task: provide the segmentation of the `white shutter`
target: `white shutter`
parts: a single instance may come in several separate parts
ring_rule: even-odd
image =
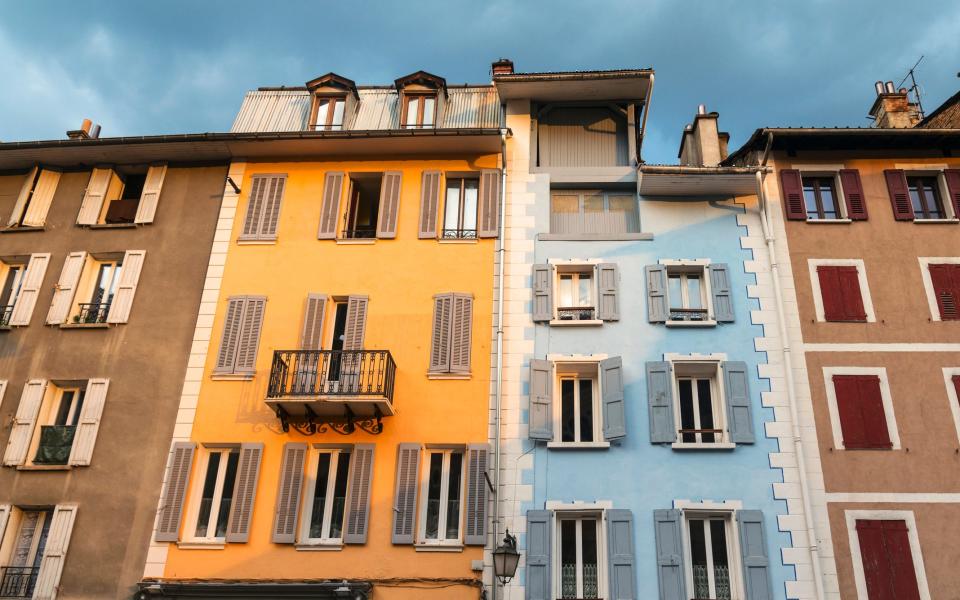
[[[12,227],[18,225],[23,212],[32,192],[34,183],[38,172],[38,167],[34,166],[27,174],[23,183],[12,213],[8,221],[8,226]]]
[[[29,226],[40,227],[44,225],[46,217],[54,196],[61,175],[58,171],[42,170],[23,218],[23,226]]]
[[[167,165],[163,165],[151,166],[148,171],[141,196],[134,222],[138,224],[152,223],[154,218],[157,207],[160,194],[167,170]]]
[[[123,260],[121,272],[117,287],[107,318],[107,323],[124,323],[128,321],[143,264],[146,250],[131,250],[126,252]]]
[[[8,441],[3,461],[5,466],[17,466],[25,462],[34,430],[35,423],[41,406],[47,383],[45,379],[35,379],[27,382],[24,387]]]
[[[55,600],[59,587],[59,583],[78,507],[74,504],[59,504],[54,508],[50,527],[46,544],[41,561],[33,596],[33,600]]]
[[[8,522],[11,511],[11,504],[0,504],[0,541],[2,541],[4,537],[6,526]]]
[[[91,459],[103,410],[109,383],[109,379],[90,379],[87,384],[86,391],[73,442],[68,464],[75,466],[85,466],[90,464]]]
[[[20,292],[12,310],[10,322],[10,326],[25,326],[29,325],[45,275],[51,257],[50,253],[32,254],[24,274]]]
[[[96,224],[103,207],[103,203],[112,179],[114,176],[112,169],[93,169],[87,185],[76,223],[80,225],[91,225]]]
[[[86,261],[87,253],[84,251],[70,253],[65,260],[47,317],[46,324],[62,324],[67,318],[70,312],[77,286]]]

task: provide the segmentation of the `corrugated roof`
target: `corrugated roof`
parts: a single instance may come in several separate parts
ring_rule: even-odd
[[[300,131],[306,128],[311,103],[310,94],[304,91],[273,90],[275,91],[252,91],[247,93],[230,132],[265,132]]]

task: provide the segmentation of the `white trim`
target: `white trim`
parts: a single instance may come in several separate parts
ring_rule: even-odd
[[[603,441],[585,442],[571,442],[551,441],[547,443],[547,448],[554,449],[570,449],[574,450],[579,449],[607,449],[611,446],[610,442]]]
[[[828,219],[808,219],[806,223],[815,225],[820,224],[824,225],[841,224],[849,224],[853,223],[853,220],[849,218],[844,218]]]
[[[938,322],[942,321],[929,269],[930,264],[951,264],[955,265],[960,264],[960,257],[918,257],[924,289],[925,291],[932,321]]]
[[[730,442],[702,443],[694,443],[675,442],[670,446],[676,450],[731,450],[736,448],[736,443]]]
[[[549,258],[546,263],[555,266],[564,266],[575,267],[582,266],[584,267],[595,266],[603,262],[603,259],[598,258],[578,259],[571,259]]]
[[[613,500],[598,500],[589,502],[579,501],[568,502],[553,500],[546,500],[544,509],[554,511],[599,511],[613,508]]]
[[[337,474],[341,460],[348,460],[346,475],[348,489],[351,476],[349,465],[353,449],[341,448],[311,448],[309,452],[307,474],[304,480],[304,488],[303,505],[297,538],[297,546],[321,547],[340,547],[343,543],[343,537],[348,510],[345,506],[340,527],[341,531],[341,537],[309,537],[313,518],[313,508],[315,497],[316,482],[319,474],[320,456],[325,453],[330,456],[327,471],[327,486],[324,494],[326,499],[323,514],[321,518],[321,529],[329,532],[333,525],[332,517]]]
[[[942,370],[947,393],[947,397],[950,409],[958,435],[958,441],[960,441],[960,398],[958,398],[957,390],[952,381],[953,376],[960,376],[960,367],[944,367]]]
[[[598,354],[582,355],[578,354],[574,355],[554,354],[548,354],[545,359],[555,363],[559,362],[562,363],[585,362],[585,363],[594,362],[598,363],[610,356],[606,354]]]
[[[604,321],[595,319],[589,320],[569,320],[551,319],[548,324],[552,326],[603,326]]]
[[[932,163],[928,164],[920,163],[895,163],[893,168],[906,171],[912,171],[916,172],[921,171],[926,171],[930,172],[937,171],[941,171],[950,167],[944,163]]]
[[[811,282],[817,322],[826,322],[821,288],[817,271],[817,266],[852,266],[857,267],[858,281],[867,322],[877,322],[865,270],[864,260],[860,259],[811,259],[807,260]]]
[[[960,493],[930,493],[926,492],[906,493],[895,493],[873,492],[862,493],[850,492],[826,492],[827,502],[842,503],[909,503],[960,504]]]
[[[599,363],[592,374],[564,373],[554,362],[553,377],[553,424],[554,438],[551,443],[555,447],[565,447],[574,448],[595,447],[596,442],[601,441],[603,436],[601,395],[600,390],[600,372]],[[571,442],[562,441],[563,417],[562,388],[564,380],[574,380],[574,437],[577,441]],[[591,396],[590,400],[592,420],[591,424],[592,428],[591,436],[594,441],[586,442],[576,439],[582,437],[583,433],[580,429],[581,413],[581,400],[579,383],[582,380],[590,381]]]
[[[802,344],[802,350],[806,352],[935,352],[960,352],[960,343],[898,343],[812,343]]]
[[[426,447],[423,452],[425,467],[421,469],[420,486],[419,485],[418,527],[415,545],[419,547],[462,547],[464,534],[467,458],[466,452],[461,448],[434,448]],[[430,461],[433,455],[440,455],[442,460],[441,465],[441,476],[440,497],[438,517],[437,539],[426,539],[426,518],[429,500]],[[457,538],[448,540],[445,536],[449,517],[447,513],[450,478],[450,467],[451,457],[455,453],[461,455],[460,476],[460,502],[458,520]],[[345,512],[344,519],[348,517]]]
[[[960,223],[960,218],[952,217],[951,218],[929,219],[915,219],[914,222],[916,224],[955,224]]]
[[[696,259],[662,259],[658,260],[658,264],[669,267],[700,266],[705,268],[711,264],[711,260],[706,258],[700,258]]]
[[[680,500],[674,500],[675,508],[679,503],[682,514],[682,523],[683,565],[687,588],[693,596],[693,565],[689,523],[689,519],[701,519],[720,518],[724,519],[730,591],[732,600],[741,600],[746,597],[743,588],[742,560],[739,542],[739,534],[736,511],[743,508],[739,501],[717,503],[710,501],[696,502]],[[705,526],[704,530],[707,552],[712,556],[709,527]]]
[[[695,353],[688,354],[673,353],[663,353],[663,360],[670,362],[720,362],[728,360],[728,355],[724,353],[699,354]]]
[[[910,511],[884,510],[848,510],[844,512],[848,534],[858,600],[869,600],[867,590],[861,550],[858,535],[856,531],[856,520],[860,519],[869,520],[902,520],[906,522],[909,542],[921,600],[932,600],[928,586],[914,513]]]
[[[704,499],[700,501],[696,501],[685,499],[675,499],[673,502],[673,508],[679,510],[695,510],[718,511],[734,511],[743,509],[743,504],[741,500],[728,500],[716,501],[708,499]]]
[[[823,367],[823,376],[832,431],[834,447],[837,450],[845,450],[835,388],[832,379],[833,375],[875,375],[879,377],[882,403],[888,432],[892,445],[892,450],[901,450],[901,445],[895,418],[890,387],[885,367],[858,367],[834,366],[832,367]]]
[[[597,597],[602,598],[606,597],[608,584],[607,575],[609,569],[607,551],[607,519],[606,510],[613,507],[601,501],[592,503],[575,503],[568,505],[555,503],[551,509],[551,502],[546,503],[548,509],[553,511],[551,524],[552,530],[551,543],[552,547],[551,558],[552,573],[550,587],[553,597],[560,597],[559,583],[562,577],[560,543],[561,545],[560,520],[573,520],[580,521],[585,518],[596,519],[597,529],[596,547],[597,557]],[[582,547],[577,543],[576,548],[578,565],[582,563]],[[576,537],[581,538],[582,526],[578,526]]]
[[[791,163],[789,168],[805,172],[812,175],[816,173],[827,173],[838,172],[843,169],[847,169],[843,163],[829,164],[801,163]]]

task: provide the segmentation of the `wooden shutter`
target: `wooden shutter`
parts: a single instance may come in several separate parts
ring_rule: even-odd
[[[22,185],[12,213],[8,221],[8,226],[13,227],[19,225],[22,216],[25,208],[32,194],[37,178],[39,172],[39,168],[34,166],[27,174]]]
[[[656,509],[654,513],[655,535],[657,558],[657,570],[660,600],[688,600],[685,589],[686,579],[683,563],[684,552],[682,527],[683,523],[681,512],[675,509]]]
[[[943,171],[949,198],[953,211],[954,218],[960,218],[960,169],[947,169]]]
[[[257,238],[264,241],[276,240],[279,221],[279,217],[284,193],[286,177],[285,175],[275,175],[267,178],[266,190],[263,206],[263,216]]]
[[[526,515],[527,519],[527,532],[525,596],[525,600],[552,600],[556,596],[551,595],[552,581],[552,538],[553,516],[552,511],[544,510],[528,510]]]
[[[325,305],[328,297],[324,294],[314,293],[309,293],[306,300],[304,315],[304,322],[301,336],[300,349],[307,350],[320,350],[322,346],[323,325],[324,321]]]
[[[321,206],[320,222],[318,232],[318,239],[337,239],[337,228],[344,176],[343,172],[327,172],[324,181],[324,188]]]
[[[20,292],[12,310],[10,321],[10,326],[25,326],[29,325],[45,275],[51,257],[50,253],[32,254],[24,274]]]
[[[619,277],[617,265],[614,263],[602,263],[597,265],[598,297],[597,319],[605,321],[615,321],[619,320],[619,308],[618,291]]]
[[[675,443],[677,435],[677,430],[675,424],[673,397],[673,382],[671,364],[667,361],[652,361],[646,363],[646,372],[649,412],[651,443]]]
[[[907,183],[904,171],[899,169],[889,169],[884,171],[885,178],[894,215],[895,220],[911,221],[914,220],[914,216]]]
[[[229,298],[217,360],[214,373],[233,373],[236,360],[236,355],[246,298],[242,296]]]
[[[960,401],[960,375],[953,375],[951,379],[955,389],[957,396],[959,403]],[[0,400],[2,400],[3,388],[0,388]]]
[[[303,487],[304,471],[308,447],[306,443],[299,443],[287,442],[284,447],[276,500],[273,530],[271,539],[273,543],[292,544],[296,542],[296,534],[299,510]]]
[[[422,239],[437,238],[437,224],[442,186],[441,171],[424,171],[422,175],[421,190],[421,198],[419,218],[418,237]]]
[[[399,211],[402,192],[402,172],[396,171],[388,171],[383,174],[377,221],[377,238],[396,238]]]
[[[887,449],[892,447],[882,401],[879,377],[872,375],[834,375],[833,380],[844,447],[848,449],[862,449],[866,448]]]
[[[858,268],[854,266],[831,266],[821,265],[816,268],[820,285],[825,321],[867,321],[859,283]]]
[[[667,295],[667,271],[665,266],[657,264],[645,266],[645,271],[647,291],[648,322],[653,323],[665,323],[669,317],[669,309]]]
[[[36,421],[47,386],[47,381],[43,379],[34,379],[25,383],[9,436],[3,460],[4,466],[16,466],[21,465],[25,462],[33,435]]]
[[[264,447],[264,443],[243,443],[241,447],[233,496],[231,504],[226,536],[226,541],[243,543],[248,541],[252,518],[261,459]]]
[[[941,320],[955,320],[960,319],[960,265],[945,264],[933,265],[929,265],[929,271],[940,314]]]
[[[393,544],[413,544],[415,540],[417,488],[419,472],[420,453],[421,445],[416,443],[401,443],[398,447],[398,454],[396,474],[396,482],[393,511],[393,523],[391,540]]]
[[[782,169],[780,172],[780,177],[783,200],[786,210],[786,215],[788,220],[806,220],[807,216],[803,194],[803,188],[801,175],[799,170],[793,169]]]
[[[434,296],[434,310],[431,337],[431,346],[429,371],[439,373],[450,371],[450,336],[453,307],[453,294],[439,294]]]
[[[627,433],[625,422],[625,402],[622,357],[614,356],[600,361],[599,366],[602,407],[603,433],[605,441],[613,441],[623,439]]]
[[[88,256],[85,251],[70,253],[66,258],[53,297],[46,320],[46,324],[61,324],[65,322],[71,310],[77,286]]]
[[[467,474],[465,496],[465,510],[464,543],[468,545],[484,546],[486,542],[486,531],[488,496],[488,487],[486,474],[489,467],[489,461],[490,449],[488,443],[468,444],[466,460]]]
[[[554,312],[553,301],[553,267],[548,264],[535,264],[533,267],[533,305],[532,318],[534,322],[549,322],[553,317]]]
[[[159,508],[155,536],[156,542],[178,542],[181,516],[194,455],[195,445],[190,442],[175,442],[171,450]]]
[[[57,504],[52,512],[51,522],[37,577],[33,595],[33,600],[54,600],[57,596],[61,576],[70,541],[77,510],[77,506],[73,504]]]
[[[479,186],[478,237],[483,238],[496,238],[499,232],[500,188],[500,170],[483,169],[481,173]]]
[[[115,175],[112,169],[106,169],[94,168],[91,173],[76,221],[77,225],[92,225],[97,223],[102,209],[104,200],[111,182]]]
[[[266,184],[266,180],[262,177],[254,177],[251,181],[251,191],[248,197],[247,209],[239,240],[256,240],[260,227],[260,223],[262,216]]]
[[[919,590],[909,539],[908,528],[906,522],[902,520],[882,520],[881,525],[885,550],[889,557],[890,573],[893,595],[898,600],[919,600]]]
[[[167,165],[163,164],[149,167],[140,199],[134,221],[137,224],[143,224],[152,223],[154,219],[167,169]]]
[[[362,350],[364,346],[365,326],[367,314],[368,296],[349,296],[346,319],[343,348],[345,350]]]
[[[774,600],[769,571],[769,562],[762,510],[738,510],[737,515],[739,533],[741,557],[744,577],[744,584],[747,600]]]
[[[256,361],[266,300],[266,296],[247,296],[245,299],[243,315],[237,345],[234,372],[250,374],[254,373],[256,369]]]
[[[856,526],[868,595],[870,599],[894,600],[920,600],[919,592],[906,523],[901,520],[856,520]]]
[[[453,299],[450,340],[450,371],[454,373],[469,374],[471,370],[471,360],[473,300],[472,295],[455,293]]]
[[[711,291],[713,303],[714,317],[715,321],[725,323],[734,322],[734,314],[728,265],[723,263],[716,263],[708,266],[708,274],[710,278]]]
[[[741,361],[724,361],[721,366],[723,375],[728,427],[731,442],[739,444],[751,444],[755,442],[755,436],[752,415],[752,407],[749,389],[749,382],[748,369],[746,363]]]
[[[109,379],[90,379],[87,383],[84,399],[75,433],[69,461],[69,465],[80,466],[90,465],[109,385]]]
[[[350,461],[350,482],[348,494],[346,500],[346,521],[343,538],[345,544],[366,544],[369,527],[369,517],[374,457],[374,444],[356,444],[353,450]]]
[[[146,250],[130,250],[125,252],[120,276],[117,287],[107,318],[107,323],[124,323],[128,322],[139,279],[145,258]]]
[[[28,226],[40,227],[44,225],[46,217],[52,202],[61,175],[60,172],[44,169],[40,173],[30,201],[23,216],[23,225]]]
[[[4,538],[6,528],[12,508],[10,504],[0,504],[0,540],[3,540]]]
[[[0,406],[2,406],[2,402],[7,388],[8,383],[7,380],[0,380]],[[2,539],[2,534],[0,534],[0,539]]]
[[[609,573],[609,597],[618,600],[639,600],[636,586],[636,571],[632,511],[624,509],[610,509],[606,511]]]
[[[839,177],[847,211],[847,217],[852,220],[867,220],[868,216],[866,203],[859,171],[855,169],[841,169],[839,172]]]
[[[530,363],[529,384],[528,438],[532,440],[549,441],[553,440],[553,364],[549,360],[531,359]]]

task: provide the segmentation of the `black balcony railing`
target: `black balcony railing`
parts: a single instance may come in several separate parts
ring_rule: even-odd
[[[558,319],[562,321],[574,321],[591,320],[595,319],[595,309],[592,307],[558,307],[557,312]]]
[[[41,427],[40,438],[36,455],[33,462],[37,464],[54,465],[63,465],[67,464],[71,451],[76,429],[76,426],[58,425],[46,425]]]
[[[477,239],[477,229],[442,229],[441,239]]]
[[[274,356],[267,398],[337,396],[383,397],[392,402],[396,365],[389,351],[383,350],[364,350],[346,351],[324,350],[276,350]]]
[[[681,321],[696,322],[708,320],[708,313],[707,309],[670,308],[669,321]]]
[[[39,569],[32,567],[21,567],[9,566],[7,567],[0,567],[0,598],[31,598],[33,593],[36,582]]]
[[[371,239],[376,238],[376,227],[357,227],[352,229],[347,229],[342,232],[342,239]]]
[[[107,318],[111,304],[108,302],[102,302],[100,303],[79,303],[80,311],[74,318],[75,323],[82,324],[101,324],[107,322]]]
[[[11,305],[0,305],[0,328],[6,328],[10,327],[10,322],[12,315],[14,305],[10,304]]]

